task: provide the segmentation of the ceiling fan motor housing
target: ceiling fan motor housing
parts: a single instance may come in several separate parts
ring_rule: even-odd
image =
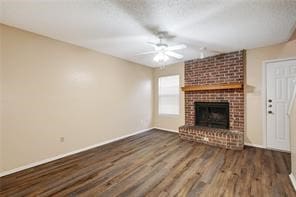
[[[163,43],[159,43],[155,45],[158,47],[158,50],[165,50],[168,46],[168,45]]]

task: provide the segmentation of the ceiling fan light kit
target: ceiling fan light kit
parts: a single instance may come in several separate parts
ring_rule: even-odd
[[[165,62],[169,60],[168,54],[167,56],[164,52],[159,52],[158,55],[157,53],[153,59],[154,61],[160,63],[161,62]]]

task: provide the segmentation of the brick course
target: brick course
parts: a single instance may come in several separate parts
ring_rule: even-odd
[[[185,86],[196,85],[226,84],[229,83],[243,83],[244,81],[245,52],[243,51],[230,52],[232,53],[221,54],[213,57],[209,57],[201,60],[200,59],[187,61],[185,63]],[[232,89],[230,90],[217,90],[197,91],[185,92],[185,128],[190,127],[191,131],[195,125],[195,115],[194,102],[229,102],[230,127],[229,132],[235,131],[236,132],[244,132],[244,89]],[[216,142],[211,144],[213,145],[224,146],[226,143],[227,134],[223,138],[215,139],[202,129],[202,134],[200,133],[201,129],[196,126],[196,135],[193,133],[188,134],[185,129],[179,129],[181,138],[186,139],[190,138],[192,140],[199,141],[201,140],[196,140],[196,136],[204,135],[204,137],[208,137],[211,142]],[[243,137],[239,139],[240,143],[235,143],[238,147],[230,146],[225,146],[223,147],[234,149],[241,149],[243,146]],[[208,131],[212,129],[210,128],[206,130]],[[211,130],[215,132],[215,128]]]

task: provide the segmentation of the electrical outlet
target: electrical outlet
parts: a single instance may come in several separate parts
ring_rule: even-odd
[[[208,137],[204,137],[203,140],[208,142],[209,141]]]
[[[64,143],[62,142],[64,142],[64,137],[60,137],[60,142]]]

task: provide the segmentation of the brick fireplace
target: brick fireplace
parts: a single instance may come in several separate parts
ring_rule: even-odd
[[[244,92],[243,87],[244,77],[245,51],[237,51],[206,58],[187,61],[185,63],[185,125],[179,128],[179,134],[182,139],[190,140],[230,149],[242,149],[244,142],[243,138],[244,126]],[[198,103],[204,103],[210,106],[227,104],[227,120],[224,126],[220,123],[215,123],[214,121],[219,119],[221,123],[222,112],[220,108],[215,110],[205,107],[199,109],[196,107]],[[201,115],[204,109],[203,122],[199,124],[197,116]],[[237,86],[232,86],[231,84],[235,84]]]

